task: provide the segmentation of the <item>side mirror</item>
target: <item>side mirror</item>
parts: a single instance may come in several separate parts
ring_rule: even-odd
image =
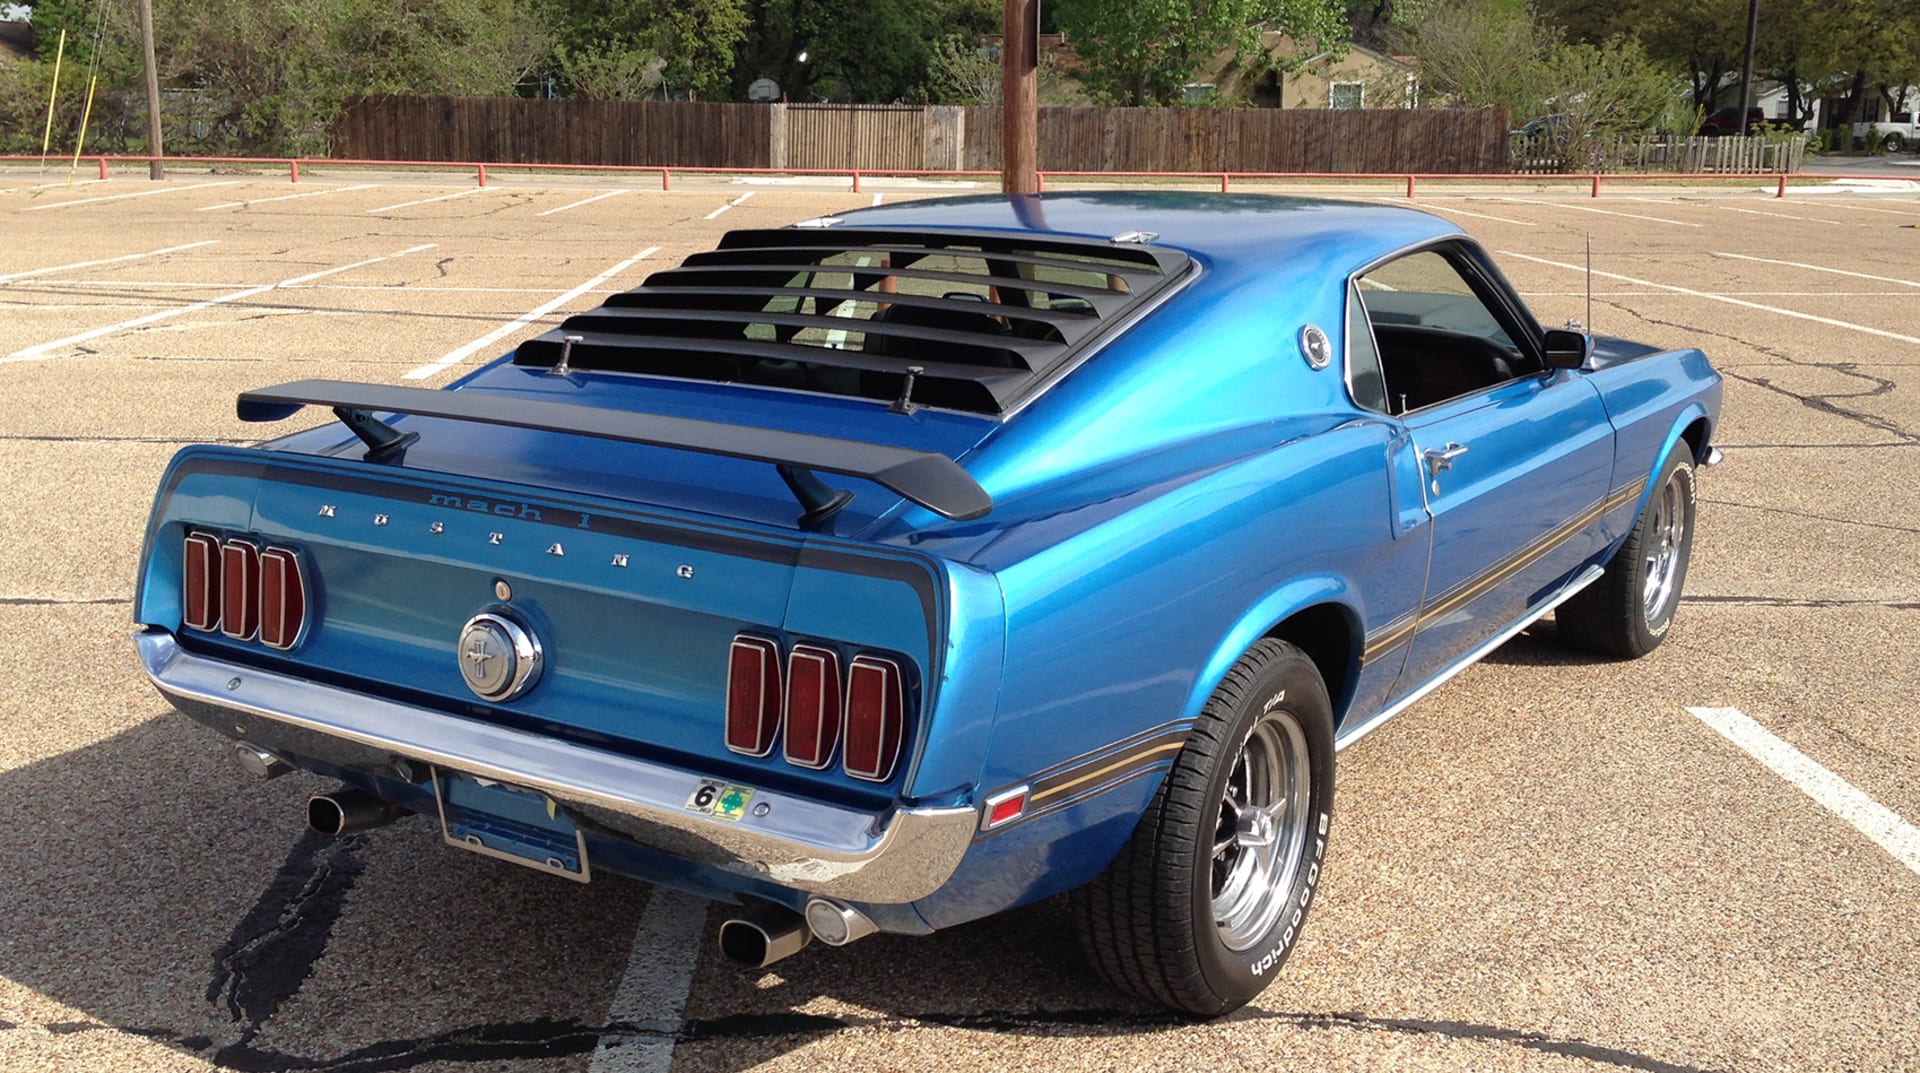
[[[1586,365],[1593,353],[1593,338],[1585,333],[1562,329],[1549,329],[1544,332],[1542,341],[1546,365],[1551,369],[1579,370]]]

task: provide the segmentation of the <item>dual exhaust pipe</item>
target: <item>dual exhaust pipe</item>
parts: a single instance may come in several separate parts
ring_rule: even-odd
[[[718,934],[719,951],[729,962],[745,968],[764,969],[805,949],[816,938],[829,946],[843,946],[878,931],[877,926],[855,907],[831,899],[816,897],[809,900],[802,915],[764,902],[722,922]],[[359,789],[346,786],[308,799],[307,818],[311,830],[334,838],[383,826],[400,817],[403,810]],[[293,769],[282,758],[244,743],[235,752],[241,767],[257,778],[272,779]]]
[[[748,969],[764,969],[803,950],[816,938],[830,946],[843,946],[878,930],[872,921],[852,906],[826,898],[816,897],[809,900],[803,916],[777,906],[762,904],[722,922],[718,936],[720,952],[731,963]]]

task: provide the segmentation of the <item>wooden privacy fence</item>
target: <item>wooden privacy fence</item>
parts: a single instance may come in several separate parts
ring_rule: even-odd
[[[769,168],[772,114],[766,106],[722,103],[610,101],[571,99],[463,98],[389,96],[353,100],[335,124],[332,142],[333,154],[349,159],[576,164],[654,165]]]
[[[854,169],[870,171],[999,170],[1002,160],[1001,117],[998,107],[752,104],[403,97],[377,97],[353,101],[333,128],[333,153],[351,159],[650,165],[784,169]],[[1038,156],[1041,170],[1136,172],[1353,172],[1489,173],[1508,170],[1506,110],[1381,109],[1377,110],[1056,107],[1039,109]]]
[[[1652,134],[1570,139],[1557,135],[1526,135],[1512,134],[1508,150],[1510,171],[1523,174],[1589,173],[1764,174],[1795,174],[1802,169],[1807,139],[1803,134],[1781,140],[1763,136],[1680,137]]]
[[[1039,168],[1044,171],[1432,173],[1486,173],[1506,170],[1507,110],[1396,109],[1358,110],[1311,109],[1093,108],[1040,108],[1038,136]],[[1001,118],[997,108],[968,109],[965,168],[996,170],[1002,163]]]

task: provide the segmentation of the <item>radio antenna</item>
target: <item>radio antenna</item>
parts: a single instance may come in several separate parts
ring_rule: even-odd
[[[1593,297],[1592,252],[1591,231],[1585,235],[1586,273],[1586,331],[1590,338],[1594,335],[1593,308]]]

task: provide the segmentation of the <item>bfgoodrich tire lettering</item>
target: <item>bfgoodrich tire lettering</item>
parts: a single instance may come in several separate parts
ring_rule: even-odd
[[[1685,442],[1675,447],[1653,484],[1648,500],[1628,537],[1615,554],[1600,579],[1561,605],[1554,614],[1559,638],[1572,645],[1619,658],[1638,658],[1658,646],[1670,627],[1682,593],[1690,555],[1696,512],[1695,470]]]
[[[1075,914],[1089,959],[1112,985],[1141,997],[1189,1013],[1213,1017],[1241,1006],[1259,993],[1286,960],[1299,936],[1320,881],[1331,815],[1334,759],[1331,705],[1318,669],[1299,649],[1278,640],[1262,640],[1245,654],[1210,698],[1182,750],[1125,848],[1100,877],[1074,895]]]

